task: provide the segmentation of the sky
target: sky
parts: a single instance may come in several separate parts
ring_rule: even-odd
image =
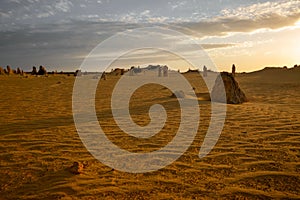
[[[34,66],[44,65],[49,71],[53,70],[74,71],[80,67],[84,60],[96,46],[125,31],[127,35],[132,30],[150,27],[160,27],[178,32],[178,35],[158,34],[148,37],[144,37],[152,42],[159,41],[162,46],[171,44],[182,52],[189,51],[187,37],[196,44],[202,47],[212,61],[220,71],[229,71],[233,62],[237,67],[238,72],[247,72],[261,69],[267,66],[286,66],[291,67],[295,64],[300,64],[300,0],[276,0],[272,1],[262,0],[169,0],[164,1],[158,0],[68,0],[0,0],[1,4],[0,9],[0,66],[10,65],[14,68],[19,67],[29,71]],[[146,51],[136,50],[121,56],[129,58],[113,62],[122,67],[128,67],[132,65],[147,63],[179,65],[180,56],[169,56],[173,53],[157,50]],[[107,45],[105,50],[107,54],[99,55],[108,59],[116,58],[112,54],[118,54],[116,50],[126,48],[127,43],[124,38],[111,46]],[[133,42],[142,42],[144,32],[140,32],[139,40]],[[199,56],[198,52],[190,52],[195,57]]]

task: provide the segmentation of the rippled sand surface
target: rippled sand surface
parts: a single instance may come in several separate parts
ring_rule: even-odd
[[[190,147],[177,161],[158,171],[142,174],[137,174],[115,171],[96,160],[86,149],[77,134],[72,115],[72,90],[75,77],[59,75],[46,77],[33,77],[23,78],[16,76],[0,76],[0,199],[216,199],[270,199],[279,198],[300,199],[300,71],[280,71],[271,69],[249,74],[238,74],[237,79],[250,101],[241,105],[228,105],[226,121],[221,135],[217,144],[208,156],[200,159],[198,153],[209,125],[211,107],[209,101],[199,101],[200,115],[200,124],[194,141]],[[151,105],[159,103],[165,107],[168,117],[164,128],[155,136],[145,139],[140,139],[124,134],[113,119],[110,107],[111,94],[115,84],[118,80],[118,76],[108,76],[106,81],[101,81],[96,94],[96,109],[99,122],[109,139],[116,145],[131,152],[141,153],[157,150],[169,143],[175,135],[180,123],[180,110],[178,101],[170,96],[172,92],[161,86],[150,83],[138,89],[132,97],[130,104],[130,114],[135,123],[145,127],[150,121],[148,111]],[[191,73],[185,75],[197,93],[204,93],[208,91],[199,75]],[[86,166],[81,175],[73,175],[67,170],[75,161],[84,162]]]

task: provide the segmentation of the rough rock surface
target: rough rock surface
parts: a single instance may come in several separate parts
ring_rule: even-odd
[[[239,86],[237,82],[232,74],[227,72],[221,72],[219,76],[217,78],[211,94],[211,100],[215,102],[218,102],[232,104],[240,104],[244,102],[248,101],[246,96]],[[223,86],[224,85],[225,90],[224,92]],[[226,97],[225,95],[226,92]]]

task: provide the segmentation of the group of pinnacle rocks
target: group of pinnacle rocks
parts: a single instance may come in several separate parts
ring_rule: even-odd
[[[21,69],[18,67],[16,70],[12,69],[9,65],[5,68],[0,67],[0,75],[12,75],[14,74],[25,75],[25,72]],[[46,68],[42,66],[39,67],[39,71],[34,65],[33,68],[31,72],[31,75],[46,75],[47,73]]]
[[[234,64],[232,66],[232,71],[231,73],[227,72],[221,72],[217,78],[214,85],[213,89],[210,95],[212,101],[230,104],[240,104],[248,101],[248,100],[245,94],[241,89],[239,86],[238,82],[236,81],[235,76],[236,68]],[[4,68],[0,67],[0,75],[4,75],[4,74],[8,75],[17,74],[24,76],[26,74],[37,75],[35,76],[42,75],[47,75],[47,71],[45,67],[41,66],[40,66],[38,70],[35,66],[33,66],[32,71],[28,73],[26,73],[18,67],[16,70],[12,69],[9,65],[7,67],[3,69]],[[205,79],[208,75],[206,66],[204,66],[203,69],[203,76]],[[81,71],[77,70],[73,75],[77,76],[81,75]],[[105,80],[106,80],[105,72],[101,78]],[[180,97],[181,95],[184,99],[185,94],[181,94]],[[123,74],[125,73],[121,73],[121,75]]]
[[[216,102],[226,103],[231,104],[240,104],[244,102],[248,101],[246,96],[239,86],[237,81],[235,79],[235,67],[233,64],[231,73],[225,72],[221,72],[217,78],[214,86],[212,91],[210,95],[212,100]],[[78,162],[74,162],[73,165],[68,168],[69,172],[76,175],[83,173],[83,169],[87,167],[87,163]],[[15,71],[9,65],[4,69],[0,66],[0,75],[7,75],[18,74],[23,76],[29,73],[26,73],[18,67]],[[46,67],[40,66],[39,71],[34,65],[30,74],[38,76],[39,75],[47,75]],[[206,67],[204,65],[203,76],[205,79],[208,75]],[[79,75],[81,71],[77,70],[74,75]],[[185,94],[181,94],[181,97],[184,98]]]

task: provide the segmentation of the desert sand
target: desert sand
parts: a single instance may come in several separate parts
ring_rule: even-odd
[[[75,77],[63,75],[53,75],[39,77],[31,76],[26,78],[15,75],[10,76],[4,75],[0,78],[0,199],[272,199],[277,198],[300,199],[300,69],[267,69],[253,73],[237,74],[236,78],[250,101],[239,105],[228,105],[226,122],[218,142],[210,154],[201,159],[197,156],[208,127],[210,114],[210,101],[199,101],[201,119],[196,138],[189,149],[175,162],[159,171],[142,174],[126,173],[111,169],[94,158],[83,145],[76,131],[72,114],[72,90]],[[148,139],[138,139],[125,134],[115,125],[110,108],[111,92],[119,76],[107,76],[107,81],[102,81],[96,96],[96,109],[99,122],[109,139],[118,146],[132,152],[149,152],[160,148],[171,141],[178,128],[180,112],[177,100],[170,97],[171,92],[161,86],[149,84],[142,87],[135,92],[130,107],[133,120],[141,126],[149,124],[148,108],[155,103],[160,103],[167,109],[168,117],[165,127],[156,135]],[[208,91],[198,73],[184,74],[199,94]],[[85,167],[82,173],[78,175],[72,174],[67,170],[76,161],[83,162]]]

